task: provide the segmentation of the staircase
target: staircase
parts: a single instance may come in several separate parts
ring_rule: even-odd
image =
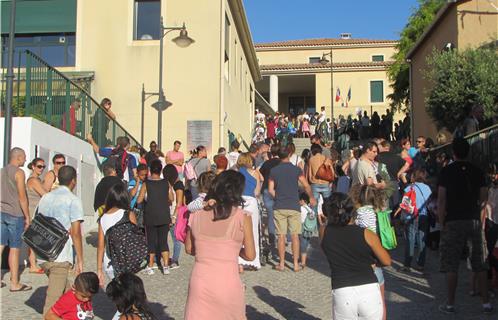
[[[310,139],[308,138],[293,138],[293,143],[295,144],[296,150],[296,154],[300,156],[303,150],[307,148],[309,149],[311,145],[310,143]]]

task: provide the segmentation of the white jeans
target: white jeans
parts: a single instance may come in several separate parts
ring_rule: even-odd
[[[367,320],[380,320],[383,316],[383,304],[379,284],[377,283],[363,285],[350,287],[346,287],[332,290],[332,302],[333,300],[332,315],[334,320],[344,320],[348,319]]]

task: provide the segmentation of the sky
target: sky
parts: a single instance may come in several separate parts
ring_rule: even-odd
[[[286,40],[314,38],[338,38],[340,33],[349,32],[355,38],[396,40],[412,12],[418,5],[417,0],[362,0],[358,1],[318,0],[243,0],[254,43],[268,42]]]

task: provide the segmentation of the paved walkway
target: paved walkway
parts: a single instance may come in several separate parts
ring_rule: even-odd
[[[316,248],[316,240],[310,254],[309,267],[304,271],[296,274],[289,269],[284,272],[278,272],[271,269],[271,264],[256,272],[246,272],[241,276],[247,288],[246,295],[248,319],[331,319],[330,280],[326,261],[321,251]],[[425,319],[498,319],[497,313],[486,317],[481,313],[479,297],[468,297],[470,275],[462,263],[457,300],[457,315],[449,316],[438,313],[437,306],[443,301],[444,283],[444,275],[437,272],[437,252],[428,252],[428,276],[417,273],[407,274],[396,272],[403,250],[402,246],[392,253],[395,260],[393,267],[385,268],[388,319],[418,320]],[[183,313],[188,287],[188,281],[194,258],[181,254],[181,268],[172,271],[169,276],[164,276],[159,273],[151,276],[141,275],[153,310],[158,319],[183,319]],[[20,293],[10,293],[7,288],[1,289],[1,319],[7,320],[32,319],[40,319],[45,295],[47,281],[45,275],[34,275],[24,272],[21,280],[34,286],[33,291]],[[94,309],[98,319],[111,319],[115,311],[112,304],[102,292],[94,296]],[[86,238],[84,249],[87,270],[96,270],[96,233],[91,233]],[[496,308],[497,304],[496,298],[491,300]],[[8,279],[9,273],[3,278]]]

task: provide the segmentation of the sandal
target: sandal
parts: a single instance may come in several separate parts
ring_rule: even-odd
[[[8,291],[13,292],[17,292],[28,291],[32,290],[32,287],[28,285],[24,284],[22,284],[20,288],[15,290],[11,289]]]
[[[293,270],[295,273],[303,271],[303,267],[300,266],[296,269],[295,267]]]
[[[280,265],[275,265],[273,268],[273,269],[281,272],[285,271],[285,267],[281,267]]]
[[[41,268],[39,268],[33,271],[31,270],[28,272],[31,274],[43,274],[45,273],[43,269]]]

